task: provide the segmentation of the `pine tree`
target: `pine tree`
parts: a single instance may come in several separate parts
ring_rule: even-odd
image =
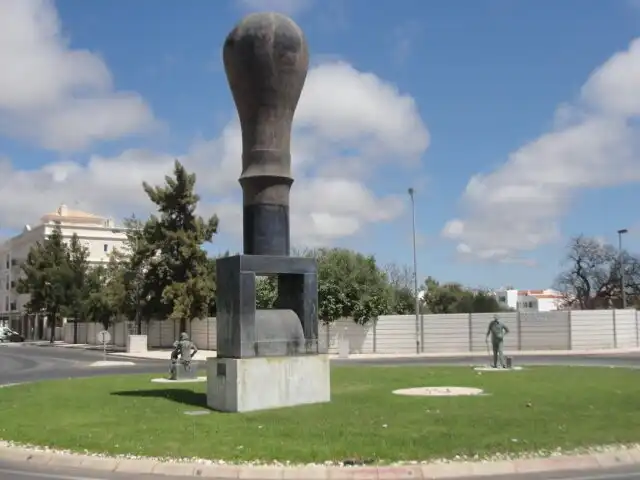
[[[18,282],[18,294],[30,294],[30,299],[25,306],[26,310],[30,313],[46,313],[50,327],[50,342],[53,343],[55,339],[55,329],[59,321],[60,314],[64,308],[69,305],[69,293],[73,277],[70,265],[70,255],[68,246],[64,242],[60,227],[57,226],[43,242],[36,243],[30,250],[25,261],[21,267],[23,274]]]
[[[87,248],[82,244],[77,234],[73,234],[68,246],[68,264],[70,276],[67,295],[67,304],[65,309],[68,316],[72,316],[76,322],[83,321],[86,314],[87,282],[90,267],[88,262],[89,252]]]
[[[188,173],[181,163],[175,160],[173,177],[165,176],[165,186],[151,186],[145,182],[144,189],[152,202],[157,206],[158,216],[152,215],[144,226],[143,233],[144,242],[153,254],[146,273],[144,295],[148,303],[148,307],[164,318],[180,321],[180,331],[186,331],[187,321],[207,316],[214,291],[214,283],[210,275],[210,264],[202,245],[206,242],[211,242],[213,237],[217,232],[219,218],[215,215],[205,220],[195,214],[200,197],[194,192],[196,179],[195,174]]]

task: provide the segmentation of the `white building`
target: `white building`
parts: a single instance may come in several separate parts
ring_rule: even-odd
[[[533,290],[502,289],[494,292],[497,302],[503,307],[525,312],[541,312],[560,310],[563,298],[560,292],[551,289]]]
[[[61,205],[56,211],[43,216],[39,225],[35,226],[26,225],[20,234],[6,241],[0,248],[0,314],[16,312],[21,312],[28,299],[28,295],[18,295],[16,289],[19,276],[21,271],[20,266],[24,262],[31,247],[38,241],[42,242],[53,230],[56,226],[60,227],[64,240],[69,242],[73,234],[77,234],[81,242],[87,247],[89,254],[89,262],[96,264],[108,262],[111,251],[115,248],[121,248],[126,237],[122,228],[116,228],[112,220],[87,213],[68,209],[66,205]]]

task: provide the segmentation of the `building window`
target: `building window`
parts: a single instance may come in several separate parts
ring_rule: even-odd
[[[5,312],[8,312],[9,310],[9,297],[5,297]]]
[[[17,306],[16,302],[11,302],[11,303],[10,307],[11,311],[15,311],[17,310]]]
[[[9,269],[10,267],[10,256],[8,255],[6,255],[6,269]]]
[[[108,244],[104,244],[103,247],[103,249],[105,253],[108,252]]]
[[[504,296],[500,296],[498,301],[502,303],[506,303],[506,297]]]
[[[5,290],[9,290],[10,288],[10,283],[9,276],[6,276],[5,281]]]

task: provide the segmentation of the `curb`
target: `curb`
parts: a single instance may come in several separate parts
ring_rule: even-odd
[[[561,455],[543,458],[476,462],[461,462],[361,467],[315,466],[286,467],[274,466],[252,466],[221,464],[191,463],[160,461],[149,458],[126,458],[104,457],[67,453],[62,453],[10,446],[0,441],[0,460],[11,462],[24,462],[39,466],[51,466],[130,474],[146,474],[225,479],[276,480],[420,480],[460,477],[475,477],[553,472],[607,469],[624,466],[640,465],[640,447],[626,448],[581,455]]]

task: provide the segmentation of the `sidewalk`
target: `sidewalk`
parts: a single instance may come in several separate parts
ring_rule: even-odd
[[[9,462],[26,462],[40,466],[46,465],[116,473],[165,475],[188,477],[260,480],[278,479],[313,480],[403,480],[435,479],[457,477],[474,477],[571,471],[584,471],[586,476],[601,470],[625,466],[640,465],[640,447],[595,450],[591,453],[578,455],[560,455],[542,458],[527,458],[511,460],[466,462],[460,461],[406,464],[402,465],[354,467],[316,465],[286,466],[233,465],[221,462],[203,461],[195,462],[165,461],[149,458],[132,458],[74,454],[46,449],[31,449],[12,446],[0,440],[0,459]]]

